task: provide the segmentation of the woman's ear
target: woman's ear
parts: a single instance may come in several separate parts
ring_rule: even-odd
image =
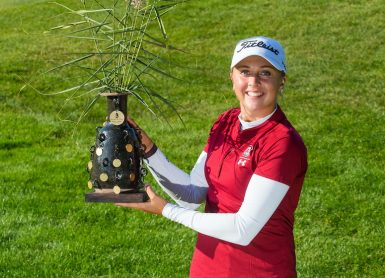
[[[231,86],[234,92],[235,89],[234,88],[233,73],[233,69],[231,69],[229,73],[229,78],[231,82]]]
[[[287,78],[285,74],[282,78],[280,86],[280,90],[281,92],[284,88],[285,84]]]

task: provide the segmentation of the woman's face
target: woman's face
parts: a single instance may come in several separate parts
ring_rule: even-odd
[[[237,98],[240,102],[241,116],[244,121],[253,121],[261,118],[273,112],[276,105],[278,93],[282,90],[286,79],[281,72],[276,69],[265,59],[259,56],[249,56],[237,64],[233,69],[230,75],[233,85],[233,89]]]

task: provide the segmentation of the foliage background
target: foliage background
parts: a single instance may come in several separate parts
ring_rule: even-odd
[[[220,112],[237,105],[227,74],[234,45],[240,39],[258,34],[276,38],[285,46],[288,58],[289,78],[281,104],[288,117],[301,134],[308,147],[309,168],[296,216],[295,230],[298,271],[299,277],[383,277],[385,270],[385,173],[385,99],[384,95],[385,53],[385,23],[383,19],[385,3],[379,0],[323,1],[304,0],[282,1],[230,1],[209,0],[187,2],[165,17],[165,25],[172,44],[186,50],[187,54],[173,53],[169,58],[183,67],[170,67],[170,71],[184,81],[155,80],[159,90],[177,105],[185,123],[184,127],[170,111],[164,110],[173,128],[156,119],[134,100],[130,102],[130,114],[143,126],[172,161],[188,172],[204,145],[210,126]],[[61,9],[43,0],[0,0],[0,157],[2,164],[0,171],[0,275],[6,277],[98,277],[186,277],[195,241],[195,232],[156,216],[118,208],[110,204],[85,204],[83,200],[88,176],[85,169],[89,156],[88,150],[95,137],[94,128],[105,120],[105,104],[101,100],[84,121],[77,126],[61,119],[76,119],[87,104],[85,99],[65,102],[65,96],[48,97],[40,95],[30,89],[20,90],[26,80],[35,77],[61,59],[62,53],[79,49],[82,45],[64,38],[44,35],[44,31],[62,21]],[[75,72],[66,72],[40,80],[39,87],[51,92],[63,89],[77,77]],[[68,5],[77,5],[78,1],[62,0]],[[149,176],[146,181],[154,183]]]

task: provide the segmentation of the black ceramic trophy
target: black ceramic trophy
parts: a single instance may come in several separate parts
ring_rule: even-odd
[[[85,194],[85,202],[113,202],[117,203],[132,202],[145,202],[148,198],[143,189],[143,178],[146,173],[146,169],[142,165],[143,150],[141,145],[139,136],[134,128],[130,127],[127,122],[127,93],[102,93],[101,95],[107,97],[107,120],[102,127],[97,127],[96,132],[96,140],[95,145],[91,146],[90,153],[90,161],[88,162],[87,169],[90,175],[88,187],[94,191]]]

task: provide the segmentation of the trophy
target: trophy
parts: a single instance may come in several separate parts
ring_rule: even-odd
[[[147,201],[148,197],[143,190],[143,179],[147,172],[143,165],[142,160],[144,151],[140,143],[140,136],[135,129],[129,126],[127,122],[127,99],[128,93],[120,93],[109,92],[99,94],[107,98],[107,121],[100,127],[96,127],[96,142],[90,149],[90,160],[87,167],[90,177],[88,183],[88,188],[94,191],[85,194],[85,202],[115,202],[117,203],[142,202]]]
[[[62,31],[68,38],[83,41],[85,49],[69,53],[70,60],[53,68],[47,72],[69,68],[74,68],[77,75],[76,84],[55,94],[71,94],[68,100],[92,95],[92,99],[88,104],[80,119],[86,115],[98,98],[103,95],[107,100],[107,119],[102,127],[97,127],[95,144],[90,148],[90,160],[87,166],[89,174],[88,186],[92,191],[85,194],[85,202],[144,202],[149,198],[143,190],[143,178],[147,172],[142,162],[144,152],[140,142],[140,135],[127,122],[127,96],[131,95],[147,107],[151,112],[156,113],[149,107],[153,105],[160,112],[157,100],[176,111],[172,104],[158,92],[146,85],[159,75],[169,78],[174,78],[167,70],[170,64],[163,54],[179,50],[171,45],[163,23],[162,17],[185,0],[161,1],[127,0],[106,1],[110,4],[95,0],[81,1],[81,7],[77,8],[70,7],[60,3],[56,3],[68,13],[79,19],[53,27],[50,32]]]

